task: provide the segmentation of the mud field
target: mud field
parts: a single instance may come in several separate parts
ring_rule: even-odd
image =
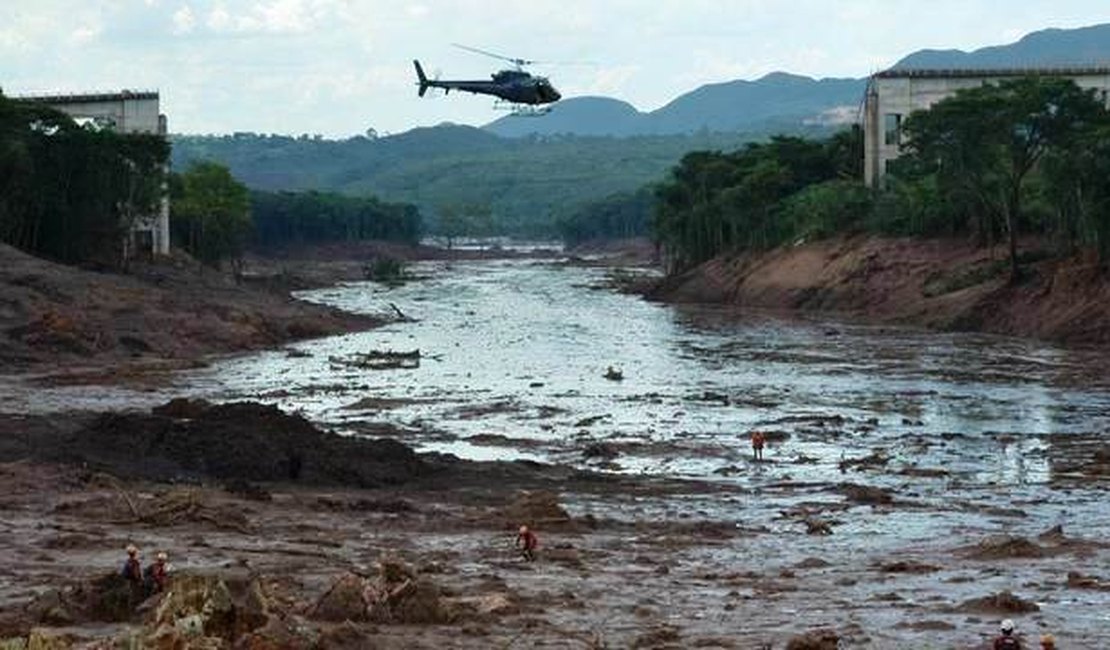
[[[1029,644],[1048,631],[1065,647],[1110,647],[1110,514],[1105,507],[1110,455],[1106,442],[1109,368],[1100,350],[1056,347],[1019,340],[946,334],[648,304],[607,290],[607,271],[526,261],[429,264],[426,281],[390,290],[355,283],[302,297],[365,315],[397,305],[409,318],[375,330],[296,344],[285,350],[231,358],[148,385],[52,386],[5,377],[0,458],[11,460],[0,468],[1,635],[66,636],[80,645],[127,638],[162,647],[332,647],[984,648],[1007,616]],[[127,542],[170,553],[178,592],[137,612],[115,610],[105,575],[118,569]],[[521,561],[512,549],[515,527],[531,523],[541,538],[537,562]],[[766,460],[753,462],[743,434],[755,427],[769,432]],[[420,362],[383,367],[373,352],[418,350]],[[254,404],[215,407],[173,397]],[[359,443],[383,436],[405,444]]]

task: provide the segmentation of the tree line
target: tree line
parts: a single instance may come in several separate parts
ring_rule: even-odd
[[[113,265],[125,264],[129,252],[125,244],[129,232],[138,220],[158,212],[162,196],[170,145],[159,135],[119,134],[92,124],[81,125],[65,114],[42,104],[13,100],[0,94],[0,241],[37,255],[68,263],[93,261]]]
[[[247,248],[262,251],[285,246],[343,241],[384,240],[412,244],[417,244],[423,231],[420,212],[413,205],[383,202],[374,197],[355,197],[323,192],[274,192],[252,191],[234,177],[226,166],[211,161],[195,162],[184,172],[170,175],[172,241],[195,257],[211,265],[217,265],[223,260],[238,261]]]
[[[1103,99],[1065,79],[1030,76],[966,90],[907,117],[900,133],[903,155],[892,164],[882,186],[873,190],[862,185],[862,137],[858,128],[821,140],[780,136],[765,143],[749,144],[735,152],[703,151],[687,154],[654,191],[653,233],[666,252],[672,271],[682,271],[724,252],[766,249],[789,243],[853,232],[919,236],[970,236],[983,245],[1006,242],[1012,278],[1020,277],[1019,237],[1028,233],[1051,243],[1059,254],[1070,254],[1083,247],[1097,251],[1103,263],[1110,261],[1110,114]]]

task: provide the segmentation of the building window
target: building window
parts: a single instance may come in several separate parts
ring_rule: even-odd
[[[900,134],[902,115],[895,113],[887,113],[884,117],[884,141],[885,145],[898,145],[900,142]]]

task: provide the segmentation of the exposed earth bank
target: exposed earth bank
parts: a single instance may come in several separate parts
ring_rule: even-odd
[[[177,256],[155,264],[135,264],[127,274],[100,272],[52,263],[0,244],[0,364],[6,370],[66,371],[74,375],[79,368],[104,367],[109,375],[122,375],[142,367],[179,367],[197,363],[204,355],[262,349],[298,339],[325,336],[374,326],[379,320],[290,299],[288,292],[263,290],[238,283],[228,274],[204,268],[188,258]]]
[[[992,252],[961,239],[893,239],[859,236],[778,248],[769,252],[721,256],[678,276],[667,278],[646,292],[652,298],[672,302],[726,303],[748,308],[831,312],[878,322],[920,325],[943,330],[976,331],[1073,343],[1104,343],[1110,341],[1110,278],[1085,256],[1059,259],[1043,257],[1037,242],[1023,242],[1023,279],[1014,285],[1009,282],[1008,263],[1003,246]]]

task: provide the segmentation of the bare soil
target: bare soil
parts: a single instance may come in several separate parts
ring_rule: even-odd
[[[720,256],[682,275],[661,282],[648,292],[655,299],[678,302],[728,303],[748,308],[832,312],[869,321],[920,325],[943,330],[976,331],[1078,343],[1105,343],[1110,341],[1110,282],[1105,271],[1087,256],[1042,259],[1024,264],[1022,279],[1011,284],[1006,256],[1000,247],[993,252],[961,239],[896,239],[859,236],[784,247],[764,253]],[[1023,242],[1023,252],[1035,260],[1042,244],[1032,240]]]
[[[751,499],[746,490],[719,484],[596,474],[529,462],[470,462],[443,455],[416,455],[398,442],[336,438],[298,417],[256,404],[213,405],[176,400],[149,413],[0,417],[0,514],[6,533],[0,540],[0,647],[99,648],[126,647],[181,648],[803,648],[986,647],[1000,617],[1017,617],[1027,643],[1044,627],[1079,644],[1091,641],[1091,630],[1069,630],[1037,606],[1100,593],[1105,579],[1064,569],[1078,562],[1096,567],[1110,545],[1054,528],[1032,540],[1013,537],[928,542],[876,560],[840,543],[836,532],[867,508],[946,509],[862,492],[857,485],[827,486],[845,500],[815,502],[781,516],[798,526],[773,529],[730,519],[726,510],[655,517],[690,499]],[[165,550],[172,565],[169,589],[143,602],[117,574],[127,543],[139,545],[146,560]],[[528,563],[512,548],[516,528],[527,523],[540,535],[538,559]],[[976,586],[1015,571],[1014,593]],[[297,475],[288,473],[290,450],[303,455]],[[813,486],[785,484],[780,490],[805,490]],[[811,521],[827,524],[815,536]]]
[[[35,258],[0,243],[0,362],[5,372],[28,371],[50,374],[57,382],[93,382],[122,380],[151,371],[199,364],[205,355],[246,351],[277,346],[288,341],[331,335],[375,326],[380,320],[293,300],[283,291],[268,291],[239,284],[228,274],[209,269],[181,256],[149,264],[135,263],[127,274],[74,268]]]

